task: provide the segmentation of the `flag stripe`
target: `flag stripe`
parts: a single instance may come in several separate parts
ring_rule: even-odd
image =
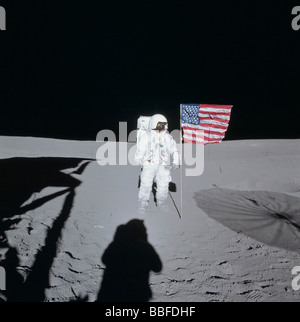
[[[184,141],[188,143],[198,144],[202,144],[201,143],[205,145],[207,144],[214,143],[220,143],[220,141],[214,141],[208,142],[191,139],[187,138],[184,138]]]
[[[183,126],[183,129],[186,130],[190,130],[197,131],[202,130],[206,133],[209,133],[219,135],[224,133],[225,131],[223,130],[215,131],[205,128],[200,128],[199,126],[195,128],[193,127],[187,126]]]
[[[220,132],[216,131],[213,131],[209,129],[210,130],[202,130],[190,128],[186,128],[185,126],[184,131],[188,133],[193,133],[202,134],[207,136],[211,135],[215,135],[220,137],[225,135],[225,131]]]
[[[215,129],[219,129],[226,130],[227,128],[227,126],[224,126],[215,124],[207,123],[207,124],[203,122],[200,122],[200,126],[206,127],[210,127],[208,128],[213,127]]]
[[[229,113],[230,110],[226,109],[218,109],[206,107],[207,108],[200,108],[200,110],[198,111],[203,112],[217,112],[218,114],[221,113]]]
[[[204,117],[200,117],[200,119],[201,121],[206,123],[211,122],[218,122],[218,124],[227,126],[227,125],[229,122],[229,120],[220,119],[218,118]]]
[[[188,135],[192,135],[198,137],[202,137],[202,138],[204,137],[208,139],[211,138],[217,139],[221,139],[224,138],[225,135],[213,134],[209,133],[205,133],[201,134],[201,132],[197,131],[198,132],[186,130],[185,133]]]
[[[208,115],[223,116],[229,116],[230,118],[231,113],[229,112],[230,113],[226,112],[220,112],[210,111],[206,112],[201,109],[199,112],[199,115],[203,114]]]
[[[200,104],[200,109],[203,108],[208,108],[223,109],[231,109],[232,107],[232,105],[224,105],[208,104]]]
[[[187,139],[197,141],[201,141],[205,142],[205,139],[203,137],[188,135],[186,134],[182,137],[185,139]]]
[[[222,117],[218,116],[214,116],[207,114],[199,114],[200,119],[203,120],[213,120],[226,123],[229,123],[230,118],[225,116]]]
[[[183,137],[184,141],[186,139],[190,140],[201,141],[210,143],[212,142],[221,141],[221,139],[211,138],[208,139],[206,138],[195,136],[184,135]]]
[[[222,122],[222,121],[209,118],[204,118],[206,119],[200,118],[200,124],[203,123],[213,124],[212,125],[212,126],[214,125],[218,125],[225,126],[227,129],[227,124],[228,126],[229,121],[225,120],[225,122]]]

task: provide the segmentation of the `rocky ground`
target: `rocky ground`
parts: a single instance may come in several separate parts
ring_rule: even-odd
[[[157,210],[152,199],[148,215],[139,215],[136,210],[139,168],[132,166],[100,166],[95,159],[100,142],[63,141],[33,138],[15,138],[1,137],[0,167],[4,177],[1,181],[0,266],[7,268],[7,292],[2,292],[2,298],[10,300],[28,300],[58,302],[82,300],[94,301],[100,286],[105,267],[101,260],[102,253],[112,241],[116,228],[134,218],[143,219],[148,233],[148,239],[159,255],[163,264],[163,272],[150,274],[150,283],[154,301],[166,302],[233,301],[300,301],[300,293],[291,288],[293,266],[300,266],[299,246],[300,228],[300,140],[287,140],[229,141],[205,147],[205,172],[199,177],[183,177],[182,185],[180,172],[185,170],[184,166],[179,170],[172,171],[177,190],[170,192],[182,216],[181,219],[170,197],[169,202],[171,209],[170,213],[162,213]]]

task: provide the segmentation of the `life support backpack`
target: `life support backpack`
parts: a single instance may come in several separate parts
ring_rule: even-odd
[[[139,147],[139,143],[141,136],[145,133],[150,133],[150,129],[149,124],[152,117],[153,116],[141,116],[138,118],[137,125],[137,150]]]

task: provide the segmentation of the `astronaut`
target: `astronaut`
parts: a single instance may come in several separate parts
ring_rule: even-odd
[[[177,149],[176,142],[168,132],[168,123],[166,118],[160,114],[154,114],[149,121],[149,131],[141,135],[135,156],[135,161],[142,166],[141,181],[138,197],[139,203],[139,212],[144,213],[147,209],[152,189],[153,182],[156,182],[156,194],[157,206],[163,211],[169,211],[166,202],[168,195],[169,184],[172,180],[171,175],[171,168],[178,168],[180,163],[179,158],[179,154]]]

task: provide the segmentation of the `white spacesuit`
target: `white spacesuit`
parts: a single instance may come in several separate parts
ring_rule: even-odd
[[[176,142],[173,138],[167,131],[167,120],[162,114],[157,114],[152,116],[149,122],[149,132],[145,132],[140,138],[135,157],[135,161],[140,165],[142,165],[141,182],[138,197],[140,210],[141,212],[146,211],[152,189],[153,181],[155,181],[157,186],[156,193],[157,206],[163,210],[167,211],[168,207],[165,203],[168,196],[168,192],[169,184],[172,180],[171,175],[171,168],[179,168],[179,154],[177,149]]]

